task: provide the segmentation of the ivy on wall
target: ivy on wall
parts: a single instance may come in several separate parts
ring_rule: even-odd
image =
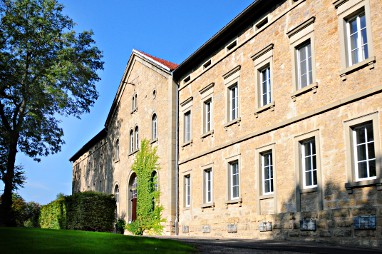
[[[136,156],[132,169],[136,174],[137,178],[137,207],[136,212],[137,216],[136,220],[127,225],[126,224],[126,229],[136,235],[142,235],[143,233],[152,234],[160,234],[164,228],[160,223],[165,221],[161,217],[161,213],[163,208],[159,203],[159,199],[160,193],[156,171],[157,173],[160,169],[158,163],[157,148],[151,146],[149,140],[145,139],[141,141],[141,146]]]

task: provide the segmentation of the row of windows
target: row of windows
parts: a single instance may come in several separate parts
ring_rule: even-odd
[[[312,18],[288,33],[292,45],[294,49],[293,55],[294,65],[294,76],[296,87],[296,93],[297,93],[315,82],[315,72],[314,67],[315,65],[313,52],[313,24],[316,18]],[[356,9],[348,15],[340,15],[344,22],[345,27],[344,32],[346,67],[353,66],[369,58],[370,45],[368,42],[368,31],[370,34],[370,26],[367,22],[365,5]],[[272,71],[273,43],[252,57],[255,63],[257,79],[257,106],[261,111],[264,107],[268,107],[274,102],[273,93],[273,86],[272,82],[273,70]],[[227,88],[227,122],[229,123],[239,119],[239,81],[234,81]],[[212,129],[212,97],[203,102],[203,134],[210,132]],[[190,142],[192,138],[191,131],[191,110],[184,113],[184,143]],[[301,29],[306,32],[300,34]]]
[[[375,180],[377,176],[376,169],[376,151],[374,140],[373,121],[368,121],[350,127],[350,133],[352,160],[352,168],[355,181]],[[303,189],[309,189],[318,187],[318,165],[317,140],[318,136],[312,136],[298,141],[299,157],[299,173],[301,181],[301,185]],[[273,194],[275,189],[274,180],[275,173],[274,162],[275,156],[273,147],[259,152],[259,166],[260,188],[260,195],[268,195]],[[235,200],[240,198],[240,175],[239,158],[228,162],[228,196],[229,200]],[[203,169],[203,203],[208,204],[213,202],[213,168]],[[188,208],[191,204],[191,174],[184,175],[184,206]]]
[[[134,130],[132,129],[130,130],[130,134],[129,138],[130,142],[130,153],[132,153],[139,150],[140,143],[139,142],[139,129],[137,125]],[[153,114],[152,119],[152,141],[153,141],[157,140],[158,130],[157,114]],[[119,143],[119,139],[117,139],[115,143],[115,160],[119,161],[119,149],[120,145]]]

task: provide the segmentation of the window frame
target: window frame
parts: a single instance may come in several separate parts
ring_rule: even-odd
[[[114,161],[117,162],[118,162],[120,158],[120,153],[119,155],[120,149],[120,145],[119,141],[120,143],[119,139],[116,139],[115,144],[115,156]]]
[[[240,161],[239,156],[235,156],[230,158],[227,161],[227,189],[227,199],[226,204],[239,203],[241,203],[241,187],[240,180],[241,182],[240,171]],[[237,184],[234,185],[233,178],[233,173],[232,168],[233,170],[233,165],[236,165],[237,169],[237,174],[236,172],[237,178]],[[236,188],[237,186],[237,196],[234,196],[233,192],[235,186]]]
[[[294,101],[298,95],[299,96],[307,92],[311,91],[315,94],[318,87],[316,80],[315,43],[314,28],[315,18],[314,16],[298,25],[294,28],[287,32],[290,42],[292,63],[292,81],[295,91],[291,97]],[[299,82],[299,67],[297,50],[303,45],[308,42],[310,43],[311,55],[311,61],[312,71],[311,69],[312,80],[302,87]]]
[[[213,202],[213,171],[212,167],[208,167],[208,168],[203,169],[203,205],[211,205]],[[208,199],[208,194],[210,194],[210,199]],[[210,185],[208,185],[208,182],[210,182]],[[210,189],[207,187],[210,186]],[[210,177],[208,180],[208,176]]]
[[[213,116],[213,102],[212,97],[209,97],[209,98],[203,101],[203,134],[206,134],[212,131],[213,129],[213,120],[212,122]],[[209,120],[208,122],[208,118],[209,116]]]
[[[184,132],[183,139],[184,144],[187,144],[191,142],[192,140],[192,114],[191,109],[184,112],[183,117],[184,121],[184,129],[183,134]]]
[[[346,154],[346,159],[347,163],[346,167],[347,175],[347,183],[345,183],[345,187],[349,194],[353,193],[353,189],[356,188],[373,185],[377,185],[377,189],[382,189],[381,184],[382,184],[381,173],[381,153],[380,134],[379,125],[380,127],[379,112],[374,112],[369,114],[348,120],[344,121],[345,134]],[[376,176],[368,178],[357,178],[356,167],[354,142],[354,138],[353,129],[366,124],[370,122],[373,129],[374,143],[375,162],[376,172]]]
[[[226,123],[224,127],[226,128],[231,125],[235,123],[239,123],[241,121],[240,114],[240,74],[241,66],[240,64],[223,75],[224,81],[226,88]],[[232,103],[232,88],[233,88],[236,87],[236,94],[237,94],[234,105]],[[233,105],[235,108],[235,118],[232,117]]]
[[[138,151],[140,146],[139,141],[139,129],[137,125],[135,128],[134,134],[135,140],[135,151]]]
[[[185,174],[183,178],[184,182],[184,207],[186,208],[190,208],[191,206],[191,174],[187,174],[186,176]]]
[[[261,185],[262,187],[261,192],[262,196],[265,196],[274,194],[274,174],[273,157],[272,150],[268,150],[260,153],[261,181]],[[272,172],[272,176],[270,176],[267,178],[265,177],[266,173],[265,175],[267,168],[269,172],[269,167],[271,167]],[[269,160],[270,159],[265,157],[269,155],[271,155],[270,161],[272,163],[270,164],[265,165],[265,159]],[[266,190],[266,182],[271,182],[271,191],[270,189]]]
[[[158,138],[158,118],[156,113],[153,113],[152,118],[152,141],[156,141]]]
[[[275,101],[274,97],[273,84],[273,52],[274,44],[272,43],[262,49],[251,57],[254,62],[255,76],[255,96],[256,100],[255,105],[255,116],[258,117],[258,114],[264,111],[271,109],[271,111],[274,111]],[[270,101],[264,104],[262,94],[263,94],[262,77],[262,71],[269,68],[269,73],[270,77],[269,81],[270,85]]]
[[[135,130],[131,129],[129,134],[130,144],[130,148],[129,146],[130,150],[130,153],[133,153],[134,151],[135,144],[134,141],[134,135],[135,137],[134,132],[134,131]]]
[[[338,0],[333,3],[337,11],[340,42],[341,54],[341,67],[340,76],[342,80],[346,80],[346,76],[351,73],[355,71],[364,67],[369,66],[370,69],[374,69],[374,65],[376,60],[374,53],[373,39],[372,34],[372,27],[370,11],[370,0]],[[368,45],[368,57],[359,62],[354,64],[350,64],[349,53],[349,41],[347,28],[349,19],[362,12],[366,13],[365,14],[366,30],[366,34]]]

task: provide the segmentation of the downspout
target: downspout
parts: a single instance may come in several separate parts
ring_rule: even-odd
[[[176,85],[176,96],[175,100],[176,106],[176,113],[175,111],[176,117],[176,124],[175,128],[176,134],[175,132],[176,137],[176,141],[175,146],[176,144],[175,151],[175,192],[176,206],[175,227],[175,235],[179,235],[179,227],[178,229],[179,223],[179,164],[178,166],[179,160],[179,126],[179,87],[177,83]]]

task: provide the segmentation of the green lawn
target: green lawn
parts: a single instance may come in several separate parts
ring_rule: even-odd
[[[0,228],[0,253],[4,254],[9,253],[74,253],[79,253],[83,254],[90,253],[177,253],[192,253],[196,251],[193,247],[176,241],[164,239],[159,239],[144,237],[134,237],[108,233],[88,232],[84,231],[62,230],[34,229],[30,228]]]

